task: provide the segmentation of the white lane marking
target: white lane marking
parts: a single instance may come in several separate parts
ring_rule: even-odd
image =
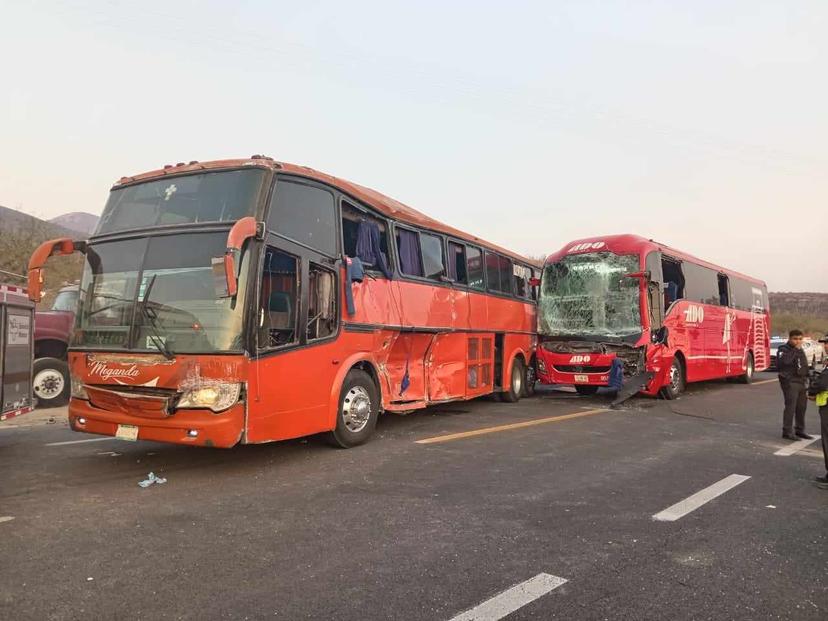
[[[50,443],[45,444],[45,446],[60,446],[77,444],[84,443],[104,441],[111,440],[116,440],[116,437],[102,437],[98,438],[95,438],[79,440],[56,442]]]
[[[749,479],[751,477],[743,475],[732,474],[658,513],[652,516],[654,520],[661,521],[675,521],[697,509],[703,505]]]
[[[11,521],[15,519],[13,516],[0,516],[0,523],[7,522]]]
[[[449,621],[497,621],[564,584],[568,580],[545,573],[541,573],[532,578],[516,585],[485,601],[473,608],[454,617]]]
[[[782,456],[789,456],[803,449],[812,443],[815,442],[822,437],[818,435],[809,440],[805,439],[793,442],[786,446],[776,451],[773,455]]]

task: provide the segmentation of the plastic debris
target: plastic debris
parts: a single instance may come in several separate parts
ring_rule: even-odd
[[[769,504],[770,505],[766,505],[766,508],[776,509],[777,507],[775,505]]]
[[[146,488],[155,483],[160,485],[167,482],[167,478],[158,477],[152,472],[150,472],[147,477],[147,479],[138,482],[138,485],[143,488]]]

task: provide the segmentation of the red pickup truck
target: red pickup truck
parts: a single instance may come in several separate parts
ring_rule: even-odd
[[[70,336],[73,325],[79,292],[77,284],[61,288],[49,310],[35,312],[34,341],[33,390],[39,407],[53,407],[66,404],[70,393],[70,379],[67,361],[67,350]]]

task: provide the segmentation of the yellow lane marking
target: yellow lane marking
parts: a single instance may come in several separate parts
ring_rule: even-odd
[[[613,411],[605,408],[599,409],[594,409],[563,415],[491,427],[433,437],[415,441],[418,444],[428,444],[445,442],[488,434],[495,433],[561,421]]]
[[[776,379],[770,379],[761,381],[757,382],[755,382],[751,385],[756,386],[773,382],[778,382],[778,380]]]

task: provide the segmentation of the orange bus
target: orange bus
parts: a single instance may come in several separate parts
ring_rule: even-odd
[[[492,394],[511,402],[531,393],[534,380],[537,263],[439,222],[373,190],[306,168],[255,155],[247,159],[183,163],[119,180],[112,189],[96,232],[86,242],[59,239],[44,243],[29,260],[29,294],[38,301],[47,257],[78,252],[85,255],[78,310],[69,355],[71,377],[70,426],[77,431],[134,439],[220,447],[280,440],[328,431],[333,444],[348,448],[369,439],[381,411],[406,412],[432,404]]]

